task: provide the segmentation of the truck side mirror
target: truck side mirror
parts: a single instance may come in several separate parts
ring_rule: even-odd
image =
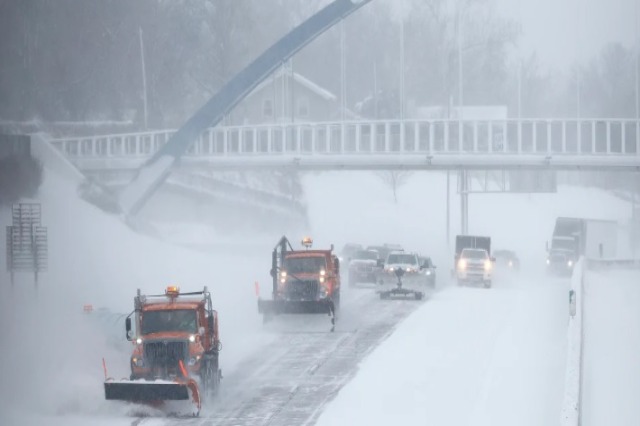
[[[126,332],[126,336],[127,340],[131,341],[133,336],[132,337],[132,332],[131,328],[132,326],[130,317],[127,317],[125,321]]]
[[[213,334],[214,326],[214,319],[213,315],[210,315],[207,319],[209,328],[209,332],[212,334]]]

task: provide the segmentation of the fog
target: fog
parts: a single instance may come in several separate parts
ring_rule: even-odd
[[[0,346],[0,424],[131,424],[132,407],[104,402],[102,359],[111,377],[129,377],[130,346],[124,338],[123,316],[131,312],[136,288],[154,295],[173,283],[188,291],[208,287],[220,316],[221,366],[237,404],[268,400],[271,387],[292,396],[301,383],[261,374],[279,365],[269,354],[275,342],[283,359],[308,334],[315,344],[322,343],[317,364],[286,366],[284,374],[309,369],[311,377],[336,353],[358,365],[379,343],[381,350],[362,366],[363,374],[321,418],[324,406],[359,369],[328,377],[328,400],[308,402],[305,420],[336,424],[357,394],[373,388],[370,372],[386,362],[398,362],[396,347],[382,343],[408,316],[407,326],[390,342],[410,351],[412,335],[423,335],[418,348],[428,354],[430,377],[403,375],[427,397],[452,396],[427,402],[440,405],[435,424],[454,414],[488,424],[514,424],[515,409],[500,413],[508,402],[526,411],[542,406],[542,424],[558,415],[562,389],[567,282],[545,276],[545,248],[558,215],[615,220],[625,226],[632,218],[631,198],[640,188],[637,173],[559,173],[557,193],[469,195],[469,234],[492,236],[492,248],[515,250],[522,263],[521,275],[500,277],[492,290],[454,288],[452,277],[454,236],[462,232],[458,172],[451,171],[448,200],[446,172],[406,171],[394,194],[385,172],[338,171],[210,173],[217,177],[298,202],[303,215],[281,215],[278,209],[162,188],[144,209],[138,229],[130,228],[120,216],[103,211],[79,197],[77,186],[44,159],[44,181],[36,196],[19,201],[42,203],[42,223],[49,231],[49,267],[35,287],[32,274],[18,273],[12,287],[5,262],[0,263]],[[375,0],[307,46],[286,66],[337,97],[331,113],[316,120],[432,119],[425,110],[455,106],[504,106],[508,117],[637,117],[637,38],[634,1],[516,2],[481,0],[457,2]],[[193,2],[65,0],[28,2],[0,0],[0,133],[45,131],[51,136],[76,136],[177,128],[233,76],[272,43],[329,1],[243,0]],[[336,334],[305,328],[305,321],[291,320],[300,330],[264,326],[257,311],[254,283],[259,283],[262,297],[269,297],[271,251],[282,234],[297,243],[303,235],[313,236],[315,247],[393,243],[432,258],[438,267],[438,287],[423,304],[378,304],[375,287],[345,288],[344,322],[338,322]],[[446,373],[458,367],[448,359],[460,362],[469,373],[477,373],[459,408],[454,391],[465,384],[462,373],[450,383]],[[223,124],[254,124],[241,106],[226,117]],[[341,350],[340,344],[361,331],[377,336]],[[271,116],[266,123],[312,121],[317,118],[295,116]],[[531,385],[526,394],[509,395],[516,377]],[[0,205],[1,229],[11,224],[10,205]],[[405,389],[406,382],[390,378],[388,394]],[[356,424],[369,422],[356,409],[348,413]],[[373,321],[381,320],[387,334],[375,335]],[[602,406],[594,415],[607,418],[609,406]],[[609,381],[604,385],[614,393],[619,382]],[[93,304],[94,314],[83,313],[84,304]],[[110,314],[107,321],[95,314],[101,309]],[[423,421],[417,412],[406,423]],[[6,258],[6,246],[0,243],[0,258]],[[479,361],[471,356],[476,348],[483,356]],[[630,239],[620,245],[631,253]],[[246,394],[237,390],[248,381]],[[451,393],[438,394],[439,385]],[[147,69],[141,77],[142,57]]]
[[[38,198],[43,207],[43,224],[49,228],[50,269],[42,274],[37,291],[29,274],[18,274],[15,288],[10,290],[6,272],[2,275],[6,297],[2,298],[2,321],[10,326],[2,327],[2,389],[3,413],[11,418],[27,411],[43,418],[91,417],[117,417],[128,414],[127,409],[103,403],[101,391],[102,373],[101,358],[106,358],[110,376],[126,377],[128,373],[128,346],[124,340],[123,323],[104,324],[81,312],[87,302],[115,313],[130,313],[136,287],[147,293],[156,293],[169,284],[179,284],[183,289],[196,290],[207,284],[212,292],[214,303],[220,314],[223,349],[221,361],[223,371],[230,375],[241,361],[267,345],[274,336],[264,332],[256,309],[252,283],[259,281],[268,289],[271,250],[280,232],[286,233],[287,229],[256,236],[238,230],[234,249],[230,252],[215,249],[202,252],[173,246],[153,238],[136,234],[115,218],[77,198],[72,185],[49,172]],[[317,247],[355,242],[370,244],[390,242],[403,244],[407,249],[431,255],[440,269],[440,286],[447,283],[452,254],[446,243],[445,233],[446,215],[442,207],[446,194],[446,176],[442,173],[414,173],[400,189],[396,203],[389,188],[375,174],[362,172],[308,174],[303,178],[310,214],[308,234],[313,236]],[[544,243],[549,237],[556,216],[588,214],[594,218],[625,218],[628,214],[627,205],[597,190],[560,186],[558,194],[518,195],[476,195],[471,197],[469,232],[492,235],[495,247],[514,249],[520,255],[528,282],[543,281]],[[458,232],[458,198],[452,195],[452,235]],[[2,210],[3,225],[9,222],[9,210],[5,206]],[[289,234],[294,242],[301,235]],[[331,188],[329,205],[327,188]]]
[[[510,116],[535,117],[585,117],[633,117],[637,114],[634,101],[638,34],[633,0],[550,2],[490,0],[452,2],[447,0],[413,1],[375,0],[344,21],[344,62],[341,61],[341,27],[332,28],[293,58],[292,69],[336,94],[344,93],[343,106],[365,118],[396,118],[401,116],[420,118],[420,107],[456,105],[508,105]],[[108,129],[167,128],[179,126],[232,76],[302,19],[327,4],[327,0],[262,2],[257,0],[221,1],[179,4],[145,0],[134,4],[119,0],[108,5],[95,1],[62,0],[53,4],[42,2],[0,2],[0,94],[0,121],[9,122],[36,120],[42,126],[51,121],[100,123]],[[226,122],[243,123],[247,118],[232,112]],[[365,102],[368,97],[376,99],[377,109]],[[580,109],[576,103],[576,90],[580,91]],[[604,82],[614,80],[618,83],[610,87]],[[147,75],[142,77],[142,58]],[[459,99],[461,83],[464,97]]]

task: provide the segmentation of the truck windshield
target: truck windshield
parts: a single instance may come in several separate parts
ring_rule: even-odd
[[[487,252],[484,250],[468,249],[464,249],[461,254],[462,259],[463,258],[472,259],[485,259],[487,256]]]
[[[391,264],[416,264],[416,258],[414,255],[408,254],[389,254],[388,258],[386,263]]]
[[[567,250],[574,250],[575,248],[575,241],[572,239],[554,239],[552,242],[552,249]]]
[[[196,314],[196,310],[183,310],[173,310],[151,311],[142,312],[141,327],[143,335],[161,332],[186,332],[194,334],[197,332]]]
[[[284,270],[291,274],[308,273],[314,273],[316,274],[320,272],[320,270],[326,270],[326,262],[325,257],[321,256],[316,256],[314,257],[290,257],[285,259],[284,264]]]

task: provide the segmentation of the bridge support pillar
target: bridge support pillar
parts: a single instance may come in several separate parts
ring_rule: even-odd
[[[461,170],[459,173],[461,204],[460,202],[461,210],[461,234],[466,235],[468,232],[468,193],[469,195],[468,186],[468,178],[467,171]]]

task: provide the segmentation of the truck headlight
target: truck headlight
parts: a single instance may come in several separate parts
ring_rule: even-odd
[[[197,355],[190,357],[188,361],[187,362],[188,366],[193,366],[197,364],[200,360],[201,359],[201,355]]]
[[[194,343],[196,340],[196,336],[194,335],[190,335],[189,338],[189,342]]]
[[[490,260],[486,260],[484,263],[484,267],[485,271],[487,271],[491,270],[492,266],[491,262]]]
[[[140,337],[139,336],[136,340],[136,342],[138,345],[142,344],[142,338]]]
[[[467,266],[467,263],[465,259],[460,259],[458,262],[457,266],[459,270],[465,270]]]
[[[431,271],[429,270],[427,270],[426,273],[427,276],[430,276],[431,275]]]
[[[571,260],[570,260],[567,262],[567,266],[570,267],[574,266],[573,265],[573,261]]]

